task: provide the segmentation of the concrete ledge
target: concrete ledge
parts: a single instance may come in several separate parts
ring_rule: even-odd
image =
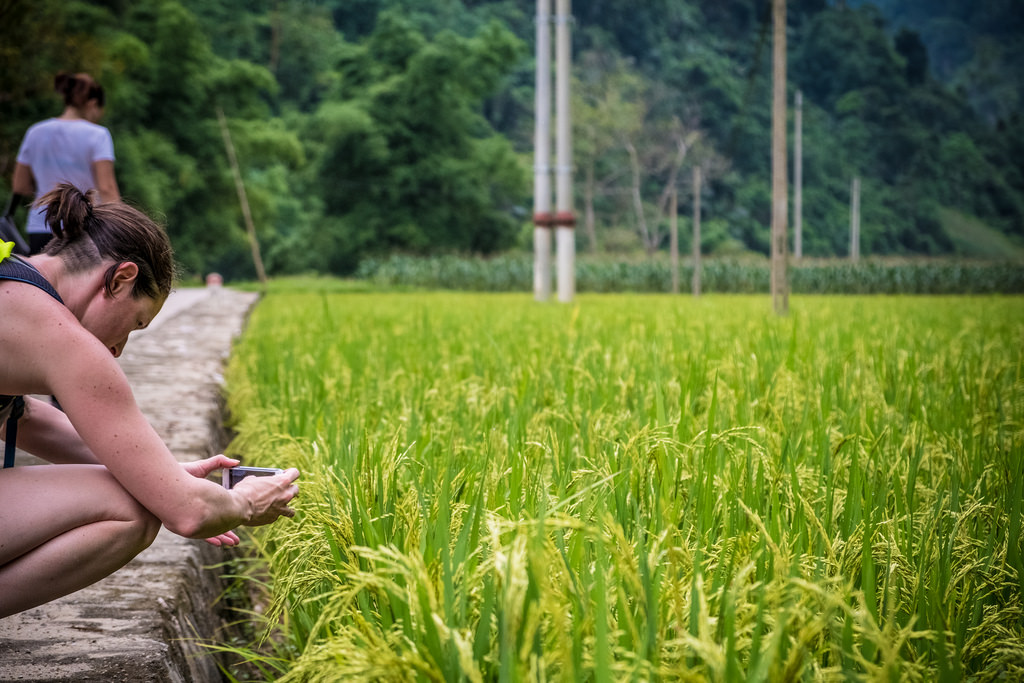
[[[101,582],[49,604],[0,620],[0,681],[75,682],[201,682],[222,680],[215,658],[197,644],[196,639],[213,639],[223,626],[216,602],[224,587],[215,566],[231,557],[229,553],[200,541],[186,540],[162,530],[154,544],[121,570]],[[223,288],[175,291],[149,330],[134,334],[120,360],[143,411],[179,459],[185,461],[213,455],[224,447],[220,403],[223,367],[234,338],[241,331],[257,295]],[[19,466],[32,464],[19,453]]]

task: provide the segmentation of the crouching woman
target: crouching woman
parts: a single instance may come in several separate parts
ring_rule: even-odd
[[[131,331],[146,327],[158,313],[170,291],[174,276],[173,255],[165,232],[144,214],[123,203],[98,204],[67,183],[41,198],[53,237],[41,254],[24,259],[11,255],[0,241],[0,439],[10,440],[16,427],[17,446],[53,464],[0,469],[0,618],[21,611],[85,587],[116,571],[152,543],[161,525],[182,537],[206,539],[216,545],[237,545],[236,527],[261,525],[295,514],[288,504],[298,492],[295,468],[270,477],[248,477],[230,491],[204,478],[216,470],[238,463],[222,455],[190,463],[179,463],[142,414],[116,358],[122,353]],[[28,395],[55,395],[63,411]],[[8,418],[17,409],[22,417],[13,422]]]

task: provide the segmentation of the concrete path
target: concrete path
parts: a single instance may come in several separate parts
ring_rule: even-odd
[[[0,681],[71,682],[201,682],[222,680],[215,659],[195,643],[196,638],[212,638],[222,625],[216,604],[223,587],[215,565],[228,558],[227,552],[199,541],[186,540],[162,530],[154,544],[119,572],[87,589],[35,609],[0,620]],[[221,422],[220,391],[224,364],[234,339],[241,331],[257,295],[221,288],[176,290],[148,329],[133,334],[120,361],[130,381],[141,409],[182,462],[216,454],[226,444]],[[20,453],[18,465],[31,465],[31,460]]]

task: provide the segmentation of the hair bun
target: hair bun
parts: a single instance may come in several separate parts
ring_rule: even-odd
[[[75,80],[75,75],[69,72],[63,71],[56,75],[54,82],[55,91],[60,94],[66,96],[70,93],[73,88]]]
[[[89,73],[74,73],[62,71],[55,76],[54,83],[55,91],[63,97],[66,106],[73,106],[77,108],[83,108],[88,101],[93,99],[97,100],[100,106],[104,106],[104,93],[102,88]]]
[[[45,221],[56,238],[74,241],[83,235],[88,235],[87,225],[93,217],[93,192],[84,195],[75,185],[63,183],[39,199],[39,204],[46,206]]]

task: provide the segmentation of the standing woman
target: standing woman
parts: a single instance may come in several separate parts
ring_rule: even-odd
[[[120,568],[152,542],[161,524],[182,537],[206,539],[215,545],[237,545],[234,527],[262,525],[295,513],[288,505],[297,492],[295,468],[269,477],[248,477],[229,490],[205,478],[214,471],[239,464],[223,455],[179,464],[139,409],[117,360],[133,330],[146,327],[158,313],[173,286],[174,266],[170,244],[164,231],[140,211],[120,202],[98,204],[68,183],[41,197],[46,222],[54,234],[41,254],[25,258],[11,255],[12,243],[0,242],[0,439],[9,439],[18,397],[25,397],[24,413],[13,423],[19,447],[53,464],[0,468],[0,619],[92,584]],[[54,394],[65,411],[26,395]]]
[[[70,183],[84,193],[94,189],[99,193],[99,203],[120,202],[120,195],[114,171],[114,153],[112,137],[108,129],[98,124],[104,113],[105,98],[103,88],[87,73],[74,74],[62,72],[55,77],[55,90],[64,98],[65,108],[62,115],[36,123],[28,129],[20,147],[12,181],[12,194],[30,199],[55,189],[59,183]],[[52,236],[44,220],[45,207],[30,209],[27,225],[30,253],[37,255]]]

